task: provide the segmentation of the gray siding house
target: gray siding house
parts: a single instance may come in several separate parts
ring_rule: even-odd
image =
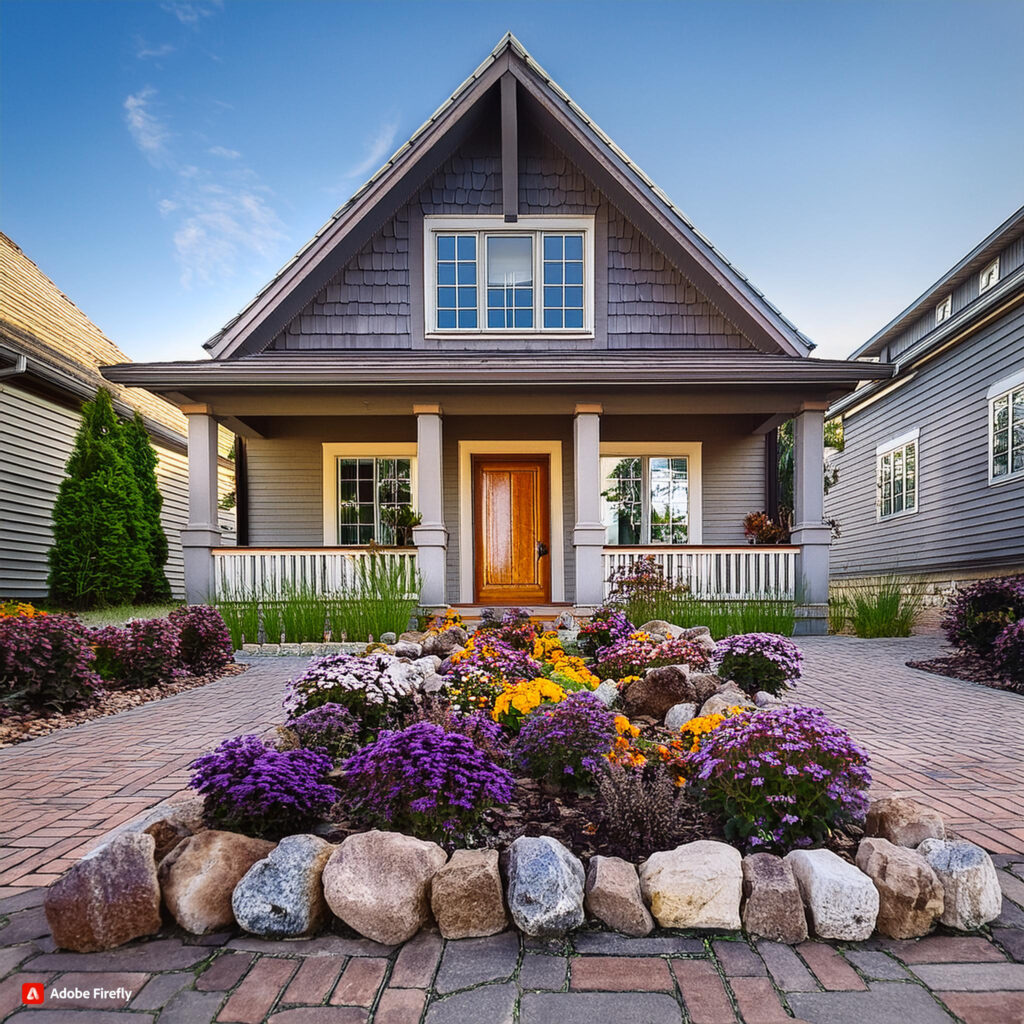
[[[842,418],[846,449],[833,460],[840,478],[827,497],[827,513],[840,521],[842,534],[832,550],[832,574],[839,580],[895,575],[916,578],[937,595],[967,580],[1024,571],[1024,208],[1020,209],[851,356],[851,360],[885,360],[897,365],[894,380],[870,383],[834,403],[828,416]]]
[[[80,424],[80,408],[104,383],[112,390],[115,406],[121,417],[142,414],[158,457],[157,478],[163,499],[162,522],[170,544],[166,573],[175,596],[184,596],[185,583],[180,531],[188,521],[188,485],[186,419],[170,403],[144,390],[109,384],[99,374],[99,365],[127,358],[7,235],[0,234],[0,453],[0,598],[37,599],[47,596],[48,552],[53,542],[52,508]],[[220,438],[218,493],[222,496],[234,488],[234,466],[225,457],[233,438],[225,429]],[[219,510],[219,524],[225,544],[234,541],[234,512]]]
[[[322,589],[344,586],[353,564],[373,549],[418,565],[425,606],[506,604],[595,606],[603,600],[610,570],[650,553],[671,577],[706,595],[798,594],[804,604],[801,629],[824,630],[829,540],[820,485],[824,409],[863,380],[888,379],[889,366],[811,359],[812,344],[791,325],[508,35],[460,87],[230,324],[205,343],[212,360],[107,366],[108,380],[151,389],[173,401],[189,419],[191,518],[185,541],[189,597],[302,582]],[[771,443],[778,422],[796,416],[798,455],[796,527],[791,546],[754,548],[745,543],[743,517],[765,507],[775,467]],[[218,422],[244,438],[245,480],[238,485],[247,531],[246,547],[225,551],[213,518],[212,444]]]

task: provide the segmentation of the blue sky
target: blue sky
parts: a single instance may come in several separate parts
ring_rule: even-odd
[[[541,64],[783,312],[819,344],[818,356],[844,357],[1024,202],[1024,2],[951,2],[571,2],[351,3],[305,0],[122,0],[67,2],[3,0],[0,10],[2,112],[0,226],[133,359],[201,358],[201,343],[236,312],[475,67],[510,28]]]

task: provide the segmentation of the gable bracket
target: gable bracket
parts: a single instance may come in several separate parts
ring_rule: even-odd
[[[500,78],[501,120],[501,145],[503,209],[505,223],[517,222],[519,211],[518,158],[517,79],[511,72],[507,72]]]

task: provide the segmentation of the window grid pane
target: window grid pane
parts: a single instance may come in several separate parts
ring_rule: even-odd
[[[624,458],[601,458],[602,480],[602,496],[604,508],[604,519],[607,524],[607,542],[612,545],[643,544],[643,482],[642,459],[638,457]]]
[[[917,476],[916,455],[916,441],[912,441],[901,447],[882,455],[879,460],[880,516],[883,518],[916,509]]]
[[[477,303],[477,237],[473,235],[439,234],[436,238],[437,272],[436,319],[438,329],[476,329],[478,325]]]
[[[511,236],[507,237],[488,237],[487,242],[487,327],[496,329],[519,328],[532,328],[534,308],[533,273],[533,238],[528,236]]]
[[[338,458],[338,542],[342,545],[361,545],[375,542],[392,545],[399,541],[397,526],[402,509],[412,507],[411,482],[411,460],[407,458]]]
[[[1010,396],[1006,395],[994,400],[992,407],[992,477],[1005,476],[1010,470],[1009,450],[1010,446]]]
[[[682,544],[687,542],[688,526],[688,479],[686,458],[650,458],[649,462],[650,490],[650,543]]]
[[[583,280],[583,234],[544,234],[543,239],[543,327],[548,328],[582,329],[584,325]]]

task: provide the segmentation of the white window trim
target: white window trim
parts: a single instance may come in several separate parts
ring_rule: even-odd
[[[992,288],[999,282],[1000,276],[1000,261],[998,256],[982,269],[979,275],[979,295],[984,293]],[[987,285],[984,283],[986,275],[994,269],[994,275]]]
[[[520,335],[535,338],[594,337],[595,221],[594,216],[540,216],[520,217],[516,222],[507,223],[501,215],[424,216],[423,240],[424,292],[424,337],[429,338],[471,338],[487,340],[501,340]],[[435,235],[440,233],[521,234],[538,232],[583,233],[584,328],[546,328],[542,326],[543,308],[543,256],[540,245],[534,245],[534,328],[487,329],[486,324],[486,269],[483,254],[485,238],[480,237],[477,247],[477,306],[478,328],[436,329],[437,265]]]
[[[475,575],[475,551],[473,523],[473,483],[472,456],[476,454],[526,455],[535,454],[547,454],[549,458],[550,542],[551,599],[554,604],[565,600],[565,577],[562,487],[562,445],[561,441],[513,440],[466,441],[460,440],[458,444],[459,500],[459,583],[462,604],[474,603]]]
[[[1012,482],[1024,480],[1024,470],[1012,471],[1012,461],[1008,460],[1008,473],[996,477],[993,472],[994,460],[994,434],[993,423],[994,403],[1000,398],[1010,396],[1017,390],[1024,386],[1024,368],[994,383],[987,391],[987,426],[988,448],[987,454],[988,466],[988,486],[998,486]],[[1007,450],[1012,457],[1012,403],[1008,403],[1008,407],[1011,447]]]
[[[876,522],[887,522],[915,515],[921,510],[921,463],[920,428],[915,428],[879,444],[876,448],[876,468],[875,475],[876,497]],[[915,506],[911,509],[904,508],[899,512],[894,512],[887,515],[882,515],[881,465],[883,457],[905,447],[912,443],[915,447]]]
[[[702,541],[702,442],[601,442],[599,453],[601,458],[630,456],[667,457],[686,457],[688,461],[687,473],[688,481],[688,540],[685,546],[700,545]],[[681,545],[643,544],[636,547],[669,548]]]
[[[935,326],[943,323],[952,317],[952,294],[949,294],[936,305],[935,310]]]
[[[415,443],[322,443],[323,500],[323,543],[325,547],[338,546],[338,472],[337,463],[339,458],[397,458],[409,458],[413,510],[417,507],[418,488],[417,469],[417,447]],[[366,545],[353,545],[360,548]]]

